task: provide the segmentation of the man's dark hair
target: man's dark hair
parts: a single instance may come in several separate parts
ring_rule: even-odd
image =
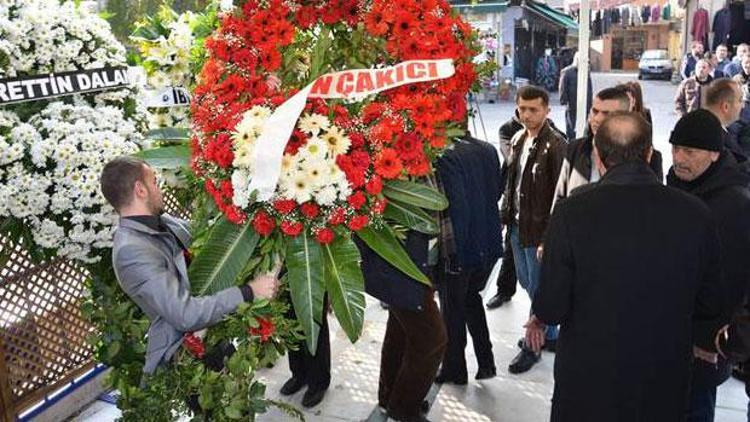
[[[724,102],[735,102],[737,99],[737,95],[742,96],[741,91],[736,90],[740,86],[738,82],[732,79],[725,78],[721,78],[713,81],[709,86],[706,92],[706,106],[717,106]]]
[[[630,110],[630,98],[628,95],[628,88],[624,84],[613,87],[607,88],[600,91],[596,94],[596,97],[601,100],[604,101],[614,100],[620,102],[620,106],[626,110]]]
[[[652,146],[651,128],[639,112],[616,112],[609,114],[596,133],[594,141],[598,154],[604,165],[608,169],[620,164],[631,162],[647,162],[649,150]]]
[[[544,89],[540,87],[532,85],[527,85],[518,89],[516,95],[515,101],[518,103],[519,99],[527,100],[528,101],[530,100],[541,99],[544,106],[549,106],[549,96],[548,92]]]
[[[106,200],[119,212],[122,207],[128,205],[132,199],[134,186],[136,181],[145,182],[145,176],[144,167],[146,164],[144,160],[128,156],[120,156],[107,163],[104,168],[101,175],[100,182],[101,190]]]

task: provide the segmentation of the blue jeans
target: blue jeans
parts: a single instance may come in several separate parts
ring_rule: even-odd
[[[510,224],[510,237],[517,278],[522,287],[526,290],[532,302],[539,282],[541,264],[537,259],[537,247],[522,247],[520,241],[518,224]],[[549,340],[555,340],[558,336],[558,326],[547,326],[546,337]]]

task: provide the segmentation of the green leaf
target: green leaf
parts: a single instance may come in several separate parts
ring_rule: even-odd
[[[358,237],[362,240],[381,257],[393,266],[414,279],[426,285],[431,286],[429,278],[421,272],[411,259],[403,247],[396,238],[390,228],[386,226],[380,229],[375,229],[371,227],[367,227],[357,232]]]
[[[315,355],[320,327],[318,324],[321,320],[323,311],[324,281],[324,261],[322,249],[316,241],[308,236],[307,231],[304,232],[289,242],[286,257],[286,263],[288,272],[286,276],[288,281],[294,310],[306,336],[307,347],[311,354]]]
[[[155,148],[138,152],[135,156],[146,161],[150,166],[161,169],[176,169],[189,166],[191,155],[190,147],[186,145],[175,145]]]
[[[110,362],[114,360],[115,358],[119,353],[121,349],[121,343],[118,341],[113,341],[109,346],[107,350],[107,358]]]
[[[149,139],[156,141],[164,141],[185,140],[189,140],[190,136],[189,129],[183,128],[178,128],[169,127],[163,128],[155,129],[148,131],[145,136]]]
[[[252,225],[248,222],[242,226],[232,223],[222,216],[212,229],[208,239],[189,267],[189,279],[191,280],[192,292],[197,296],[213,294],[234,285],[238,276],[250,258],[257,245],[259,238],[258,234],[252,229]]]
[[[389,199],[400,201],[404,203],[431,210],[441,211],[448,207],[448,199],[438,191],[426,185],[414,182],[399,180],[387,181],[383,189],[383,194]]]
[[[449,139],[452,138],[461,138],[465,136],[466,132],[466,130],[459,128],[451,128],[446,130],[446,135]]]
[[[384,216],[404,226],[419,232],[431,235],[435,235],[439,234],[439,228],[436,219],[421,208],[394,200],[390,200],[385,210]]]
[[[363,325],[365,304],[364,291],[364,280],[360,266],[361,258],[357,248],[350,237],[340,237],[330,245],[323,245],[323,251],[325,256],[326,272],[326,288],[335,314],[342,328],[353,344],[360,337]]]

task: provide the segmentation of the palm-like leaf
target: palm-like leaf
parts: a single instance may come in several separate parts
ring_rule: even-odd
[[[423,184],[401,180],[393,180],[387,182],[383,189],[383,193],[388,199],[395,200],[418,207],[439,211],[446,209],[448,206],[448,202],[447,198],[435,189]]]
[[[383,215],[388,219],[392,220],[406,227],[425,234],[434,235],[439,234],[439,228],[435,218],[422,209],[396,200],[390,199]]]
[[[191,264],[189,270],[189,276],[193,293],[198,296],[212,294],[235,285],[238,277],[252,255],[258,243],[259,237],[249,222],[243,225],[236,225],[222,216],[211,230],[209,237]]]
[[[288,245],[286,259],[287,275],[292,301],[297,319],[301,324],[306,337],[307,347],[311,354],[316,354],[317,342],[323,310],[324,282],[325,266],[321,245],[304,232],[290,241]]]
[[[190,147],[187,145],[173,145],[144,150],[133,155],[146,161],[150,166],[161,169],[176,169],[189,166],[191,155]]]
[[[379,229],[375,229],[371,227],[367,227],[357,232],[358,237],[362,240],[381,257],[393,266],[414,279],[431,287],[430,281],[427,276],[423,274],[409,256],[403,247],[396,238],[390,228],[385,226]]]
[[[357,248],[350,237],[340,237],[330,245],[323,246],[326,268],[326,287],[333,310],[342,328],[353,343],[361,336],[363,324],[365,304],[364,291],[364,280],[360,266],[361,258]]]

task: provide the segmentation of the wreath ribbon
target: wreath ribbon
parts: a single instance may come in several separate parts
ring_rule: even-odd
[[[444,79],[454,75],[455,71],[452,59],[414,60],[401,62],[393,66],[375,69],[354,69],[324,74],[298,92],[278,107],[264,123],[261,134],[257,140],[254,161],[255,165],[249,188],[250,192],[257,191],[256,201],[269,201],[276,190],[281,171],[281,164],[284,150],[296,124],[306,104],[308,98],[345,99],[353,101],[361,101],[367,97],[386,90],[409,84]]]

